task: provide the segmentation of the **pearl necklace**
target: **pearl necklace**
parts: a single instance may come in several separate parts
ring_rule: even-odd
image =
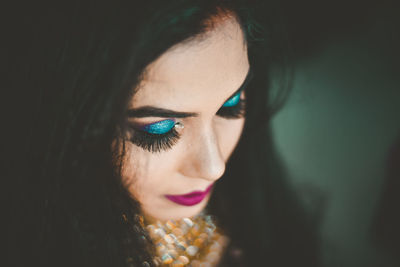
[[[148,232],[156,247],[157,255],[153,258],[154,262],[157,266],[180,267],[211,267],[217,265],[230,239],[220,233],[220,229],[217,228],[211,215],[206,215],[203,210],[201,213],[191,218],[185,218],[177,220],[169,220],[165,222],[157,221],[154,223],[146,225],[144,218],[142,216],[141,221]]]

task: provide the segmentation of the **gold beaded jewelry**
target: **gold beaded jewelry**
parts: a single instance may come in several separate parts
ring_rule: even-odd
[[[197,267],[211,267],[217,265],[221,257],[223,252],[229,241],[227,237],[220,233],[220,230],[217,228],[211,215],[206,215],[204,211],[192,218],[185,218],[177,220],[169,220],[165,222],[158,221],[151,224],[144,223],[147,230],[156,247],[157,254],[154,258],[154,262],[157,266],[180,267],[186,266]]]

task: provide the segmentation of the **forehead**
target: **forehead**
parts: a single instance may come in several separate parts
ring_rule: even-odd
[[[169,108],[179,111],[193,112],[200,111],[206,107],[210,107],[214,104],[219,105],[241,85],[247,73],[249,66],[247,55],[247,49],[241,28],[234,18],[226,18],[200,40],[196,40],[176,45],[163,54],[146,68],[144,78],[131,102],[131,107],[136,108],[143,106],[150,105],[165,108]]]

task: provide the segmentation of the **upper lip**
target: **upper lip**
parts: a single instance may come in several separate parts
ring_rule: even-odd
[[[202,195],[206,193],[210,190],[213,185],[212,183],[211,185],[210,185],[203,191],[198,191],[200,190],[190,192],[190,193],[179,195],[173,195],[176,196],[189,197],[198,195]]]

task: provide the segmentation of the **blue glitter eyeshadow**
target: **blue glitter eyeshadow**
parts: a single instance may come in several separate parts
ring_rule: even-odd
[[[145,131],[152,134],[164,134],[170,131],[175,125],[175,121],[173,120],[168,119],[166,120],[160,121],[155,123],[149,124],[142,127],[141,126],[141,130]]]
[[[236,106],[239,102],[240,101],[240,97],[241,91],[238,92],[238,93],[234,95],[231,99],[227,100],[223,105],[223,107],[229,107]]]

